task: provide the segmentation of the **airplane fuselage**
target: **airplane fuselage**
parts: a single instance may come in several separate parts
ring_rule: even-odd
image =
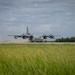
[[[33,42],[43,42],[44,39],[40,36],[36,37],[32,37],[34,38],[30,41]]]

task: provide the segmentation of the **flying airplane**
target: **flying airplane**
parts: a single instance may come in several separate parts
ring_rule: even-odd
[[[43,34],[42,36],[38,36],[37,38],[37,36],[33,36],[33,34],[30,34],[27,26],[26,30],[26,34],[18,35],[7,35],[10,36],[14,36],[15,39],[19,38],[26,39],[28,38],[30,42],[42,42],[48,38],[54,39],[55,38],[54,35],[50,34],[51,35],[47,35]]]

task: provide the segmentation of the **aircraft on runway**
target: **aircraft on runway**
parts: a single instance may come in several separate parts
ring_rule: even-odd
[[[28,38],[30,42],[43,42],[44,40],[47,41],[45,39],[49,38],[54,39],[55,38],[54,35],[50,34],[51,35],[47,35],[43,34],[42,36],[35,37],[37,36],[33,36],[33,34],[30,34],[27,26],[26,30],[26,34],[18,35],[7,35],[10,36],[14,36],[15,39],[19,38],[26,39]]]

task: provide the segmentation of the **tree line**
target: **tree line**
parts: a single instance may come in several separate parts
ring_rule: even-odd
[[[75,37],[71,37],[63,38],[64,37],[57,39],[56,38],[55,42],[75,42]]]

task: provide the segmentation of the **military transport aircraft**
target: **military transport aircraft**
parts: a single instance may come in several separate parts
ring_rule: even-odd
[[[15,39],[19,38],[19,37],[23,39],[27,39],[28,38],[30,42],[41,42],[45,41],[45,39],[49,38],[54,39],[55,38],[54,35],[50,34],[51,35],[47,35],[43,34],[42,36],[35,37],[37,36],[33,36],[33,34],[30,34],[27,26],[26,30],[26,34],[18,35],[7,35],[10,36],[14,36]]]

